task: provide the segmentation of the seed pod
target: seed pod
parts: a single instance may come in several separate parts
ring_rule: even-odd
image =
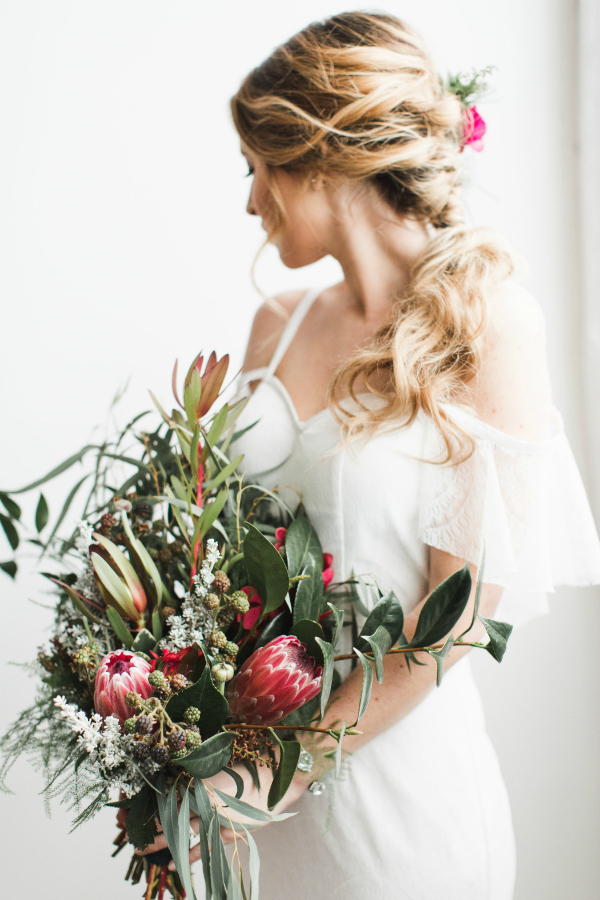
[[[183,552],[184,546],[182,542],[178,540],[174,540],[170,545],[170,550],[173,556],[179,556]]]
[[[150,504],[143,502],[138,502],[133,510],[136,517],[143,519],[150,519],[152,516],[152,507]]]
[[[117,521],[113,515],[109,513],[105,513],[101,518],[101,526],[107,529],[112,529],[117,523]]]
[[[165,565],[169,565],[173,558],[170,550],[168,547],[164,547],[159,551],[158,556],[159,561]]]
[[[165,620],[169,618],[171,616],[176,615],[176,611],[173,607],[167,606],[166,606],[162,608],[162,613]]]
[[[214,593],[209,593],[204,600],[204,605],[208,610],[212,610],[216,609],[219,605],[219,597]]]

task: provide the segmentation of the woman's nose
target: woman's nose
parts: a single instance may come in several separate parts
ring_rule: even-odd
[[[253,190],[251,190],[248,199],[247,206],[246,210],[249,215],[258,215],[254,202],[253,195]]]

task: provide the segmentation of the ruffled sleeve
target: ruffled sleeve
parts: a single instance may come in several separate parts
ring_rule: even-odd
[[[446,411],[474,440],[474,453],[455,465],[425,465],[419,517],[420,536],[424,543],[478,564],[485,543],[485,581],[505,587],[496,617],[517,625],[547,611],[547,594],[559,585],[588,585],[600,583],[600,544],[583,484],[558,413],[553,434],[543,442],[528,442],[513,438],[491,427],[463,409],[447,406]],[[440,436],[432,427],[428,439],[427,459],[439,458]]]

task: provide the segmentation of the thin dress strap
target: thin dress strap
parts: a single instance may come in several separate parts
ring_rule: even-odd
[[[252,381],[267,380],[273,376],[275,372],[309,310],[322,290],[321,286],[307,290],[290,316],[286,324],[270,362],[268,366],[245,371],[241,373],[242,384]]]

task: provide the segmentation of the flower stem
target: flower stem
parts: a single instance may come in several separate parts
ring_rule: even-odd
[[[386,655],[398,653],[423,652],[434,650],[439,650],[443,648],[444,644],[438,644],[428,647],[410,647],[410,646],[394,648],[387,651]],[[454,647],[463,646],[483,648],[486,645],[476,642],[455,641],[453,645]],[[353,652],[351,653],[338,655],[334,657],[334,661],[348,660],[349,659],[357,658],[357,654]]]

